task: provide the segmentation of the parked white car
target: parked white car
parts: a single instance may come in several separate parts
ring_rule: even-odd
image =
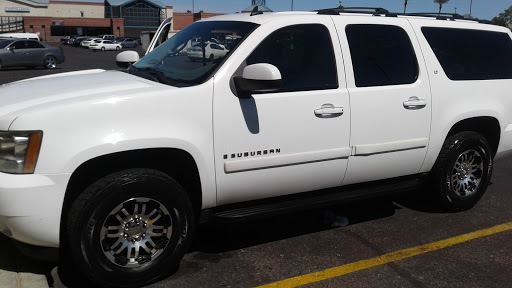
[[[108,40],[94,40],[93,42],[88,45],[89,49],[94,50],[99,50],[103,51],[108,50],[121,50],[122,48],[123,47],[119,44],[112,42],[114,41]]]
[[[89,38],[80,42],[80,45],[85,48],[89,48],[90,44],[91,44],[96,40],[103,40],[100,38]]]
[[[74,268],[97,287],[140,287],[167,276],[180,262],[191,243],[197,223],[207,221],[236,221],[333,205],[346,201],[400,192],[410,192],[422,186],[438,208],[448,211],[471,209],[487,191],[494,162],[512,153],[512,33],[508,28],[437,15],[406,15],[379,9],[358,10],[328,9],[315,12],[261,13],[225,15],[194,22],[168,40],[170,20],[163,22],[143,59],[134,50],[117,54],[116,62],[135,63],[125,71],[90,70],[49,75],[0,86],[0,232],[26,244],[61,248],[61,267]],[[211,62],[190,62],[188,50],[192,41],[207,42],[211,37],[230,44],[230,50]]]
[[[223,45],[212,42],[205,42],[204,47],[204,54],[203,49],[201,43],[197,43],[187,50],[187,55],[191,61],[203,60],[203,56],[206,60],[213,61],[214,59],[223,58],[229,52]]]

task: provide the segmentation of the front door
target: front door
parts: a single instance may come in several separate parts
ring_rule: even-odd
[[[350,114],[349,99],[345,81],[341,51],[332,22],[327,16],[321,24],[306,16],[294,25],[283,21],[261,27],[254,31],[231,56],[215,77],[214,102],[214,135],[218,205],[309,191],[341,185],[345,173],[349,154]],[[282,77],[282,88],[278,92],[254,94],[248,99],[238,98],[232,80],[233,76],[241,76],[245,66],[259,63],[268,63],[278,67]]]

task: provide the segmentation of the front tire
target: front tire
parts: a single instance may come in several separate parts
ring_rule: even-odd
[[[105,47],[101,47],[101,51],[105,51]]]
[[[460,211],[472,208],[480,199],[484,194],[489,184],[493,165],[491,148],[487,140],[481,135],[475,132],[464,131],[447,138],[432,171],[433,184],[437,191],[437,202],[440,208],[446,211]]]
[[[158,171],[149,169],[131,169],[112,174],[99,180],[86,189],[75,201],[71,208],[68,222],[69,244],[73,261],[82,274],[97,287],[135,287],[149,284],[166,276],[178,265],[189,246],[193,230],[194,216],[188,196],[184,189],[168,175]]]

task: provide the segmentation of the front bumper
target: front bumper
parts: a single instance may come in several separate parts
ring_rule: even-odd
[[[61,214],[65,191],[70,178],[71,174],[55,174],[43,175],[39,174],[19,175],[0,173],[0,232],[12,238],[25,243],[38,246],[51,247],[59,247],[59,235]]]

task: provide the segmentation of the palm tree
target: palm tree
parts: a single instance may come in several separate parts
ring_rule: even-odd
[[[450,1],[448,0],[434,0],[434,3],[438,3],[439,5],[439,14],[440,14],[442,9],[442,5]]]

